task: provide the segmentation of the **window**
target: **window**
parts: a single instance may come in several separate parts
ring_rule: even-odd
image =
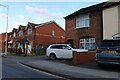
[[[14,33],[13,36],[16,37],[16,33]]]
[[[31,35],[32,33],[32,28],[29,28],[28,31],[28,35]]]
[[[76,18],[76,28],[78,28],[89,27],[90,23],[89,14],[85,15],[83,15]]]
[[[52,36],[54,36],[55,35],[55,31],[53,29],[52,31]]]
[[[53,49],[62,49],[62,45],[54,45],[49,48]]]
[[[19,32],[19,36],[23,36],[23,31],[22,30]]]
[[[80,48],[83,49],[94,50],[95,48],[95,38],[82,38],[84,39],[80,39]]]

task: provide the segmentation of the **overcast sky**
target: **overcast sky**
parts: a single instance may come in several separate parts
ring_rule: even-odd
[[[59,24],[64,30],[65,28],[65,22],[64,17],[80,9],[81,8],[82,8],[96,4],[97,4],[103,1],[101,1],[97,2],[99,1],[83,2],[85,1],[77,2],[39,2],[41,1],[37,2],[33,2],[35,1],[29,2],[24,2],[20,1],[22,2],[1,2],[0,4],[4,5],[9,7],[8,18],[8,32],[12,31],[13,28],[18,28],[20,24],[21,25],[27,25],[28,22],[36,23],[38,24],[46,22],[53,20]],[[5,7],[1,6],[0,7],[0,33],[6,32],[7,16],[7,9]]]

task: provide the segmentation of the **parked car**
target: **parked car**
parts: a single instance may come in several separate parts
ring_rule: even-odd
[[[72,57],[72,55],[73,51],[77,51],[82,52],[83,51],[87,51],[89,50],[81,49],[73,49],[70,44],[54,44],[52,45],[51,45],[47,48],[46,53],[46,54],[49,58],[53,60],[57,58],[62,58],[71,59]]]
[[[103,66],[107,64],[116,64],[120,65],[120,40],[103,40],[98,47],[97,51],[96,52],[96,62],[99,64],[97,65]]]

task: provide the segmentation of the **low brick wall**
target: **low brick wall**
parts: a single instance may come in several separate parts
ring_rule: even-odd
[[[89,52],[73,52],[73,54],[72,63],[76,65],[79,64],[85,63],[94,62],[95,60],[95,52],[87,51]]]

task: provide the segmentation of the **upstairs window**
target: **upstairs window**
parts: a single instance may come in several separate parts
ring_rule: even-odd
[[[56,31],[52,30],[52,34],[50,35],[55,36],[55,32]]]
[[[76,17],[76,28],[78,28],[89,27],[90,25],[90,21],[89,14],[85,14],[87,15],[83,15]]]
[[[28,31],[28,35],[31,35],[32,33],[32,28],[29,28]]]
[[[19,36],[23,36],[23,31],[21,31],[23,30],[19,31]]]
[[[14,32],[13,37],[16,37],[16,33],[15,34]]]

